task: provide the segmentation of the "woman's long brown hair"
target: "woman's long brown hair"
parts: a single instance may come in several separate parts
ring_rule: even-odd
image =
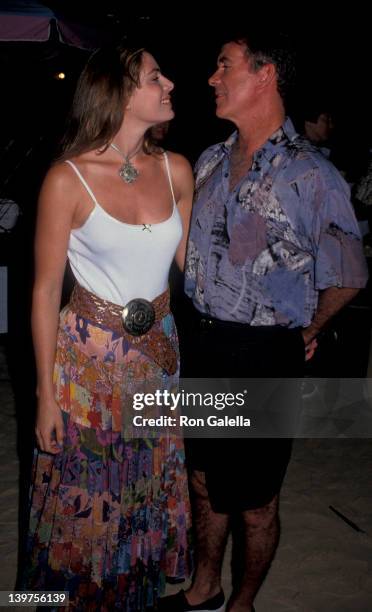
[[[89,59],[78,81],[67,123],[67,128],[61,143],[61,151],[57,161],[63,161],[92,150],[105,151],[120,128],[123,120],[125,107],[132,92],[140,83],[140,74],[144,48],[131,49],[118,46],[119,47],[103,48],[94,52]],[[149,129],[145,136],[144,151],[150,153],[157,149],[152,140]]]

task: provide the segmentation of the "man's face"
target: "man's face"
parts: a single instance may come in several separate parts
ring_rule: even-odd
[[[318,118],[316,124],[316,128],[317,134],[319,138],[319,141],[326,141],[330,138],[333,128],[333,121],[331,115],[328,113],[321,113]]]
[[[328,141],[330,137],[334,127],[332,116],[331,117],[330,113],[324,112],[319,115],[316,122],[308,121],[305,122],[305,132],[307,136],[312,142],[317,143],[322,143]]]
[[[240,44],[233,42],[229,42],[223,46],[217,60],[217,69],[214,74],[210,77],[208,82],[215,89],[216,101],[216,113],[218,117],[237,122],[252,109],[257,102],[258,98],[257,93],[257,87],[259,80],[259,71],[256,72],[252,69],[250,60],[246,53],[246,48],[244,44]]]

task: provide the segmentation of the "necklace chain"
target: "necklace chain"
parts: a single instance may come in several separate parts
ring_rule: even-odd
[[[140,174],[138,170],[130,161],[140,150],[142,146],[130,155],[125,155],[113,142],[109,145],[122,156],[124,160],[124,164],[120,167],[118,172],[122,180],[128,184],[133,183],[137,179]]]
[[[118,146],[113,143],[112,142],[110,146],[121,155],[126,160],[124,161],[128,161],[138,154],[142,147],[142,145],[133,153],[130,155],[125,155]]]

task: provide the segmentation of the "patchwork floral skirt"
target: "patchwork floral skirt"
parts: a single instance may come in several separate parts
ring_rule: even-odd
[[[56,397],[63,414],[65,433],[63,450],[54,456],[36,450],[31,495],[31,511],[28,547],[29,559],[25,580],[25,588],[42,591],[69,591],[69,610],[84,611],[122,610],[126,612],[145,611],[164,593],[166,576],[181,579],[190,574],[190,512],[182,437],[168,434],[140,438],[126,427],[133,417],[133,394],[161,390],[177,390],[178,372],[171,377],[137,347],[109,330],[90,323],[66,307],[61,313],[54,376]],[[173,316],[169,314],[157,323],[178,351]]]

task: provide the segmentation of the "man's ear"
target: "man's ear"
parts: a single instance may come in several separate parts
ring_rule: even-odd
[[[277,76],[275,64],[269,63],[267,64],[266,64],[260,68],[258,73],[259,77],[258,81],[261,86],[265,87],[271,83],[275,80]]]

